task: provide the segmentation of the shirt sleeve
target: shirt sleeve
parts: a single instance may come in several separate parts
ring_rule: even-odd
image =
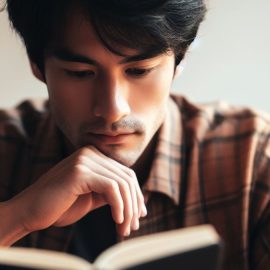
[[[254,162],[254,173],[255,179],[251,194],[250,225],[250,240],[249,249],[250,265],[250,269],[255,270],[265,270],[270,269],[270,130],[262,134],[263,139],[261,141],[257,155]]]

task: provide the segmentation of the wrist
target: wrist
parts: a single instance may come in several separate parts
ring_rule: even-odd
[[[12,200],[4,202],[0,202],[0,221],[1,219],[0,228],[0,246],[10,246],[20,239],[22,238],[29,233],[24,226],[20,223],[19,216],[19,212],[20,212],[16,203]]]

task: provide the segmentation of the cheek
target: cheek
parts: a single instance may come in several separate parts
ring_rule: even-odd
[[[148,81],[142,84],[132,91],[132,96],[130,104],[132,108],[132,112],[139,117],[144,124],[146,128],[146,132],[145,143],[148,143],[152,137],[156,132],[162,123],[166,112],[168,99],[171,87],[172,79],[159,73]]]
[[[48,78],[47,84],[49,99],[54,111],[61,114],[62,118],[68,118],[70,122],[78,120],[87,112],[84,112],[85,108],[90,108],[89,104],[91,100],[89,96],[89,92],[86,86],[82,84],[75,84],[66,79],[56,75]]]
[[[55,106],[60,107],[68,113],[71,110],[78,110],[80,104],[82,100],[88,100],[84,96],[86,85],[79,82],[79,83],[68,79],[65,73],[58,68],[52,63],[49,60],[46,67],[46,81],[50,102],[54,104]]]
[[[135,114],[139,114],[148,119],[152,114],[152,117],[161,111],[163,111],[169,95],[172,81],[172,77],[168,75],[163,73],[160,71],[153,76],[149,79],[137,84],[134,88],[130,93],[130,103],[132,110]]]
[[[85,110],[90,107],[89,105],[88,98],[82,93],[86,93],[82,88],[82,86],[77,86],[71,83],[67,80],[56,75],[54,76],[48,76],[47,85],[49,97],[50,105],[55,119],[59,127],[69,139],[69,140],[75,144],[77,143],[77,131],[83,118],[87,112]],[[88,107],[84,104],[88,102]]]
[[[60,79],[55,78],[51,78],[47,83],[48,91],[51,102],[62,107],[71,109],[74,107],[69,105],[71,105],[77,102],[77,100],[80,95],[76,95],[75,90],[73,85],[69,84],[66,80],[59,78]]]

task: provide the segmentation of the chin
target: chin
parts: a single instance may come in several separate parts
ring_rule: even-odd
[[[134,165],[139,158],[143,151],[141,149],[131,150],[127,150],[119,149],[118,147],[114,147],[110,149],[107,149],[104,151],[103,152],[101,148],[100,150],[103,154],[116,161],[124,165],[124,166],[131,167]]]
[[[123,165],[128,167],[132,167],[135,164],[139,157],[137,153],[122,153],[112,152],[114,153],[110,153],[109,155],[105,153],[105,155],[106,155],[115,160]]]

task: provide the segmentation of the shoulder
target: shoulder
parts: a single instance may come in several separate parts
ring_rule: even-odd
[[[262,111],[248,107],[236,106],[223,102],[215,102],[204,104],[191,102],[187,99],[178,95],[173,95],[171,96],[178,107],[181,115],[183,128],[195,141],[206,141],[215,138],[227,139],[234,138],[239,139],[250,136],[255,137],[260,137],[264,138],[268,134],[270,134],[270,115]]]
[[[193,162],[193,166],[198,166],[201,168],[200,173],[207,179],[216,179],[210,183],[222,183],[222,179],[226,179],[224,186],[230,191],[234,190],[235,194],[249,194],[242,198],[247,200],[253,199],[245,205],[252,205],[250,216],[254,222],[261,219],[269,219],[270,163],[270,116],[265,112],[250,108],[230,105],[224,102],[217,102],[209,104],[195,104],[180,96],[172,96],[173,100],[178,106],[182,120],[181,126],[185,145]]]
[[[35,133],[40,123],[48,113],[48,104],[47,100],[25,100],[17,105],[16,107],[7,109],[0,109],[0,134],[1,138],[13,139],[21,139],[23,140],[32,137]]]

